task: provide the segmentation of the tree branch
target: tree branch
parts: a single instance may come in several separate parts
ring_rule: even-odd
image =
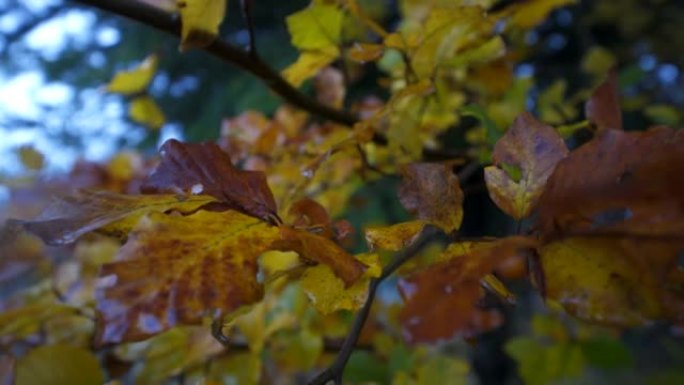
[[[378,286],[387,278],[393,274],[399,267],[412,258],[417,255],[419,251],[435,238],[439,231],[436,227],[430,226],[426,226],[416,241],[407,248],[397,253],[389,263],[384,267],[381,276],[371,280],[368,291],[368,296],[362,308],[357,314],[351,329],[344,341],[340,350],[334,362],[325,370],[311,381],[308,385],[324,385],[331,381],[338,385],[342,384],[343,373],[350,356],[354,349],[371,309]]]
[[[219,38],[203,50],[224,61],[232,64],[260,79],[268,87],[286,101],[314,115],[345,125],[352,126],[358,121],[357,117],[350,113],[332,108],[320,103],[301,92],[288,83],[283,77],[260,58],[231,44],[227,41]],[[79,3],[84,4],[134,20],[147,25],[176,37],[180,37],[181,21],[178,15],[170,13],[150,5],[134,0],[73,0]]]

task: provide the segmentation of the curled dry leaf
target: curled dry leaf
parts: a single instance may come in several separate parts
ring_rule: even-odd
[[[494,166],[485,167],[485,179],[491,199],[506,213],[517,220],[524,218],[530,215],[544,189],[546,183],[557,163],[567,155],[568,151],[566,146],[559,134],[551,127],[540,122],[528,113],[522,113],[514,122],[512,126],[500,140],[495,145],[493,155]],[[508,169],[512,166],[520,170],[519,178],[512,176]]]
[[[97,340],[101,343],[112,343],[142,339],[170,328],[175,325],[199,323],[204,316],[221,317],[243,306],[251,304],[261,299],[263,292],[262,286],[257,281],[257,259],[279,236],[277,229],[257,219],[235,211],[216,212],[200,211],[190,216],[178,217],[152,213],[142,219],[130,234],[129,239],[117,256],[118,261],[103,266],[100,273],[101,282],[96,292],[97,308],[100,320]]]
[[[296,251],[303,259],[328,265],[337,276],[345,282],[345,287],[349,287],[361,277],[366,269],[366,265],[355,258],[332,240],[319,235],[282,225],[280,229],[281,241],[275,243],[272,248],[284,251]]]
[[[587,118],[595,127],[599,131],[609,129],[622,130],[622,120],[618,89],[618,78],[616,70],[614,69],[609,72],[606,80],[596,88],[591,97],[587,102],[585,106],[585,114]]]
[[[346,92],[344,81],[344,77],[341,71],[332,67],[326,67],[318,73],[314,80],[314,86],[318,100],[323,104],[337,108],[341,108],[343,104]]]
[[[126,195],[113,193],[105,191],[92,191],[84,190],[72,196],[64,197],[56,201],[38,217],[34,220],[20,222],[26,230],[38,236],[48,244],[55,245],[71,243],[84,234],[97,229],[104,233],[116,236],[125,236],[133,227],[141,217],[150,212],[164,212],[172,210],[184,213],[190,213],[211,202],[216,200],[212,197],[204,195],[186,197],[171,195]]]
[[[403,180],[399,188],[399,198],[402,205],[419,219],[442,228],[445,232],[450,233],[459,228],[463,217],[462,205],[463,201],[463,193],[460,187],[458,179],[453,173],[449,166],[440,164],[420,163],[414,163],[402,167],[401,172],[403,176]]]
[[[142,191],[148,193],[172,192],[209,195],[214,197],[231,209],[237,210],[246,214],[272,222],[277,221],[276,204],[263,172],[238,170],[232,163],[229,156],[214,143],[201,143],[197,144],[185,143],[172,139],[164,143],[160,149],[161,157],[161,163],[148,178],[142,186]]]
[[[465,248],[458,244],[452,244],[443,253],[446,260],[401,280],[399,286],[400,292],[406,303],[400,314],[400,319],[403,325],[405,335],[410,342],[432,342],[442,339],[448,339],[458,336],[471,336],[498,326],[502,320],[497,311],[480,309],[476,306],[484,293],[480,281],[498,266],[511,258],[515,258],[522,250],[535,247],[537,242],[529,238],[521,237],[509,237],[497,241]]]

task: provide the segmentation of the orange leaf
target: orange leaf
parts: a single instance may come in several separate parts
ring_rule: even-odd
[[[399,188],[399,198],[402,205],[419,219],[424,220],[441,228],[448,233],[458,229],[461,223],[463,214],[462,208],[463,198],[463,193],[460,187],[458,179],[453,173],[450,167],[446,165],[423,163],[414,163],[401,167],[403,180]]]
[[[509,215],[517,220],[524,218],[530,215],[543,191],[547,180],[553,171],[557,163],[567,155],[568,151],[560,135],[552,128],[540,122],[528,113],[522,113],[514,122],[512,126],[500,140],[496,143],[493,154],[494,166],[490,166],[485,169],[485,178],[490,196],[497,206]],[[520,169],[521,173],[520,179],[512,178],[506,170],[496,166],[514,166]]]
[[[587,118],[599,131],[609,129],[623,130],[622,121],[618,90],[618,78],[616,70],[612,69],[608,74],[607,78],[593,93],[591,97],[587,102],[585,106],[585,113]]]
[[[458,244],[453,244],[444,251],[446,261],[433,265],[426,269],[400,281],[399,289],[406,303],[400,314],[406,338],[412,342],[431,342],[442,339],[448,339],[458,336],[470,336],[497,327],[502,320],[500,315],[495,310],[483,310],[476,306],[483,294],[480,281],[498,266],[505,263],[508,259],[517,257],[521,250],[534,247],[537,243],[530,238],[518,237],[508,237],[495,242],[483,244],[463,254],[463,248]]]
[[[206,316],[222,317],[244,306],[259,301],[263,294],[262,286],[257,281],[257,259],[278,237],[278,230],[258,219],[231,210],[220,213],[201,211],[189,216],[181,217],[152,213],[143,218],[133,230],[117,256],[117,262],[106,264],[102,267],[96,296],[99,319],[97,340],[101,343],[113,343],[143,339],[179,324],[197,324]]]
[[[187,144],[171,139],[164,143],[160,150],[162,160],[160,164],[141,187],[144,192],[182,192],[196,194],[203,194],[213,196],[230,208],[264,220],[273,221],[277,218],[275,200],[267,184],[265,174],[257,171],[243,171],[238,169],[232,164],[229,156],[213,143]]]
[[[305,231],[294,229],[288,226],[282,225],[280,231],[282,241],[273,245],[274,248],[284,251],[295,251],[303,258],[307,260],[325,264],[329,266],[337,276],[345,282],[346,287],[348,287],[358,280],[366,269],[366,265],[359,261],[343,249],[333,241],[322,236]]]

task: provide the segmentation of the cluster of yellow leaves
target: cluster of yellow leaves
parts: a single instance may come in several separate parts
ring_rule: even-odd
[[[152,97],[147,94],[147,90],[157,70],[158,63],[158,59],[156,55],[150,55],[135,68],[125,71],[118,72],[106,87],[106,91],[132,97],[129,107],[128,113],[130,118],[135,122],[152,129],[159,129],[165,124],[166,119],[163,113]]]

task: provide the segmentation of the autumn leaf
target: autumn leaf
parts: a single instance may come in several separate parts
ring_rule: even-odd
[[[344,81],[344,77],[341,71],[332,67],[328,67],[318,72],[318,73],[314,81],[314,88],[316,92],[317,98],[321,103],[336,108],[341,108],[344,102],[346,91]]]
[[[371,250],[380,250],[397,251],[402,249],[414,242],[427,223],[419,220],[413,221],[403,222],[389,226],[379,227],[369,227],[364,231],[366,242]]]
[[[536,243],[533,239],[519,237],[509,237],[490,243],[483,244],[466,251],[458,244],[452,244],[443,253],[442,261],[399,281],[400,292],[406,303],[400,314],[405,336],[412,342],[432,342],[442,339],[448,339],[458,336],[471,336],[498,326],[502,320],[500,315],[494,310],[481,309],[476,306],[483,295],[481,280],[498,266],[511,258],[515,258],[521,250],[535,247]]]
[[[107,86],[106,89],[108,92],[117,93],[124,95],[131,95],[140,93],[146,90],[156,72],[158,64],[158,57],[155,55],[150,55],[136,67],[127,71],[119,71]]]
[[[184,213],[192,212],[209,203],[214,202],[214,198],[205,195],[199,196],[153,195],[125,195],[104,191],[93,191],[83,190],[72,196],[63,197],[55,202],[38,217],[32,220],[21,222],[26,230],[38,236],[45,242],[52,245],[72,243],[83,234],[99,229],[104,233],[124,237],[142,216],[151,212],[166,212],[172,210]]]
[[[301,50],[317,50],[337,45],[340,39],[343,19],[344,14],[336,5],[319,2],[315,2],[306,8],[287,17],[286,21],[288,30],[291,36],[291,41],[294,46]]]
[[[403,179],[399,189],[399,198],[402,205],[419,219],[438,226],[446,232],[451,233],[459,228],[462,220],[463,213],[462,209],[463,195],[458,179],[449,166],[440,164],[414,163],[401,167]]]
[[[684,304],[681,299],[676,301],[677,293],[672,289],[676,287],[669,279],[669,273],[673,270],[678,251],[678,246],[667,242],[607,238],[582,238],[576,237],[553,242],[540,248],[539,253],[544,274],[544,285],[546,298],[560,303],[570,313],[579,318],[592,322],[621,327],[631,327],[643,325],[655,320],[668,319],[682,320],[681,314],[677,314]]]
[[[314,2],[308,7],[287,17],[286,21],[292,44],[301,51],[298,60],[283,71],[283,77],[295,86],[299,86],[304,81],[313,76],[320,70],[326,67],[339,56],[340,52],[338,46],[341,35],[344,14],[335,4],[326,4],[322,2]]]
[[[574,151],[557,165],[539,202],[539,226],[547,238],[561,236],[604,233],[611,232],[615,235],[629,236],[648,235],[682,239],[684,232],[684,182],[680,176],[684,165],[684,132],[664,127],[655,127],[643,132],[626,132],[615,130],[604,130],[589,142]]]
[[[545,20],[550,12],[557,8],[576,3],[578,0],[529,0],[531,1],[522,2],[518,4],[514,4],[512,8],[510,23],[514,26],[521,28],[528,29],[536,26]]]
[[[104,265],[100,271],[101,283],[96,292],[97,308],[100,315],[98,338],[99,343],[112,343],[142,339],[168,329],[178,324],[198,324],[204,316],[221,317],[261,299],[263,290],[257,279],[257,258],[279,237],[278,229],[260,220],[235,211],[216,212],[200,211],[192,215],[182,217],[151,213],[141,219],[118,254],[116,262]]]
[[[154,130],[160,129],[165,124],[166,119],[164,114],[151,96],[140,96],[131,100],[128,112],[130,119],[137,123]]]
[[[585,114],[587,118],[595,127],[599,131],[609,129],[622,130],[622,120],[618,86],[618,77],[616,69],[612,69],[608,74],[607,79],[596,88],[591,97],[587,102],[585,106]]]
[[[318,50],[302,52],[296,61],[285,69],[282,72],[283,77],[290,83],[296,87],[300,86],[304,81],[314,76],[321,70],[331,64],[339,55],[339,50],[335,47],[329,47]]]
[[[380,276],[381,270],[378,254],[364,254],[356,257],[361,261],[368,266],[363,275],[352,285],[348,287],[342,279],[338,278],[330,267],[324,264],[321,264],[307,269],[303,274],[300,281],[302,288],[307,294],[313,305],[319,313],[324,315],[332,313],[339,310],[347,310],[354,311],[360,308],[365,303],[368,293],[368,287],[371,279]]]
[[[552,128],[538,121],[530,113],[524,113],[515,120],[514,124],[497,143],[494,148],[493,157],[494,166],[485,167],[485,180],[489,191],[489,195],[499,208],[518,221],[530,215],[544,189],[547,180],[553,171],[557,163],[567,155],[568,151],[560,135]],[[520,176],[512,175],[510,167],[515,167],[519,172]]]
[[[180,51],[184,51],[190,48],[200,48],[209,45],[217,38],[219,31],[219,27],[226,13],[227,0],[183,0],[178,2],[182,24]]]
[[[344,281],[345,287],[349,287],[361,277],[366,269],[366,265],[360,261],[356,259],[333,241],[320,235],[282,225],[280,229],[281,241],[273,245],[274,249],[285,251],[294,251],[298,253],[300,257],[306,260],[328,265],[337,276]]]
[[[86,349],[64,344],[42,346],[30,351],[17,362],[15,384],[20,385],[48,384],[61,385],[81,385],[100,384],[104,383],[105,376],[96,356]]]
[[[269,221],[277,221],[277,213],[275,201],[266,181],[265,173],[254,171],[242,171],[233,166],[230,157],[214,143],[209,142],[196,144],[184,143],[171,139],[164,143],[160,148],[161,162],[143,184],[142,191],[148,193],[155,193],[166,192],[209,195],[217,199],[228,208],[240,211],[246,214]]]
[[[44,167],[45,161],[44,155],[33,147],[34,146],[27,145],[17,148],[17,154],[20,161],[24,167],[30,170],[40,170]]]

